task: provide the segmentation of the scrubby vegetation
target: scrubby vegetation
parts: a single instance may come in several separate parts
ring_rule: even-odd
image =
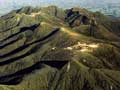
[[[120,45],[120,20],[114,20],[98,12],[93,13],[84,9],[79,8],[75,8],[64,10],[55,6],[50,6],[48,7],[42,7],[38,8],[28,7],[24,7],[18,10],[15,10],[1,17],[0,18],[0,90],[120,90]]]

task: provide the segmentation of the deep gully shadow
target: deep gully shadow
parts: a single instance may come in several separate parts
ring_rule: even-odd
[[[44,37],[29,44],[24,45],[12,51],[0,56],[0,59],[4,58],[8,56],[10,56],[14,54],[24,50],[26,48],[36,43],[42,42],[46,40],[47,39],[48,39],[59,31],[59,28],[56,29]],[[1,62],[0,61],[0,63],[1,63]]]
[[[7,60],[5,60],[1,62],[0,61],[0,66],[6,65],[14,62],[19,60],[20,59],[21,59],[32,54],[36,52],[38,48],[39,48],[45,43],[40,43],[42,44],[39,44],[35,46],[24,54],[21,55],[16,57],[11,58]]]
[[[39,27],[40,24],[37,24],[33,25],[29,27],[24,27],[20,28],[20,31],[12,35],[11,35],[4,39],[0,41],[1,42],[3,42],[7,40],[16,36],[20,33],[27,31],[25,30],[30,30],[34,31],[37,27]]]
[[[25,75],[30,73],[35,70],[42,68],[40,64],[41,63],[37,63],[32,66],[24,69],[16,72],[12,74],[8,75],[7,75],[0,77],[0,84],[10,85],[14,85],[19,84],[22,80],[24,76]]]
[[[16,39],[11,41],[1,46],[0,45],[0,49],[2,49],[18,41],[20,39],[18,38]]]
[[[3,76],[0,77],[0,84],[9,85],[16,85],[20,83],[21,82],[22,82],[24,76],[29,74],[38,69],[41,69],[45,67],[44,64],[50,66],[59,70],[66,64],[69,62],[67,61],[41,61],[35,64],[30,67],[24,69],[16,72],[12,74]]]

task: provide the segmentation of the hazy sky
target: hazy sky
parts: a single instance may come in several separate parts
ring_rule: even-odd
[[[69,8],[75,6],[82,6],[80,7],[87,6],[91,6],[103,4],[111,3],[115,4],[113,3],[120,3],[120,0],[0,0],[0,14],[9,12],[10,11],[14,9],[21,8],[23,6],[29,6],[27,5],[32,6],[30,5],[35,6],[45,6],[52,5],[56,5],[60,7]]]

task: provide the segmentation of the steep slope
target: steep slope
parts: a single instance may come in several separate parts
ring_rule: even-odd
[[[15,10],[4,16],[0,17],[0,90],[120,90],[120,68],[119,70],[120,63],[120,37],[119,35],[120,31],[119,20],[114,22],[116,26],[113,25],[113,20],[112,20],[98,12],[94,13],[88,11],[84,9],[76,8],[69,9],[67,10],[63,10],[55,6],[48,6],[50,7],[36,8],[28,7],[24,7],[18,10]]]

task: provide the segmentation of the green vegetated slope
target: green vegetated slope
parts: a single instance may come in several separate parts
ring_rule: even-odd
[[[80,8],[75,8],[64,10],[55,6],[50,6],[48,7],[42,7],[38,8],[28,7],[24,7],[18,10],[15,10],[4,16],[0,17],[0,90],[120,90],[120,31],[120,21],[118,20],[110,19],[109,17],[105,16],[99,12],[94,13]]]

